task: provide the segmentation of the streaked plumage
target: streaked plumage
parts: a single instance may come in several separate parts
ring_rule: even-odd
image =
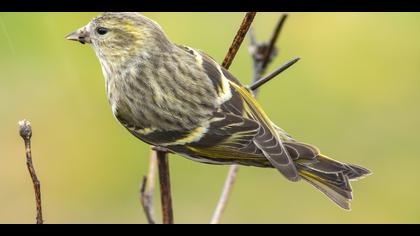
[[[92,44],[100,61],[106,81],[107,96],[115,116],[131,134],[149,144],[163,147],[195,161],[212,164],[235,164],[260,167],[275,168],[291,181],[305,180],[323,192],[341,207],[349,209],[349,203],[352,197],[352,191],[349,181],[358,179],[370,173],[367,169],[354,165],[344,164],[328,158],[320,153],[318,149],[311,145],[298,142],[271,121],[254,98],[251,92],[246,88],[231,74],[204,53],[188,47],[172,44],[157,23],[137,13],[107,13],[94,19],[85,27],[70,35],[68,38]]]

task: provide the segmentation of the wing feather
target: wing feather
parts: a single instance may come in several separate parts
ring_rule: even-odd
[[[258,133],[254,136],[252,141],[253,145],[249,144],[247,151],[259,149],[268,160],[275,167],[287,178],[292,181],[298,181],[300,178],[292,159],[283,145],[278,130],[260,107],[250,91],[246,88],[228,71],[221,67],[205,54],[201,53],[203,62],[206,67],[216,68],[218,69],[207,70],[210,78],[213,80],[219,81],[215,84],[226,84],[226,80],[228,82],[229,88],[224,88],[225,92],[229,89],[230,98],[221,105],[221,110],[225,112],[237,115],[254,121],[260,125]]]
[[[195,57],[198,63],[201,63],[203,69],[212,83],[218,97],[219,108],[213,112],[213,116],[205,123],[193,130],[172,131],[158,130],[147,130],[150,132],[143,132],[129,128],[133,134],[147,142],[157,145],[166,147],[185,156],[214,163],[234,163],[267,167],[274,166],[287,178],[292,181],[298,181],[300,178],[294,163],[282,141],[277,129],[260,107],[250,91],[239,83],[237,79],[208,56],[193,49],[184,47],[185,51]]]
[[[261,109],[249,90],[244,87],[232,82],[230,83],[235,90],[241,97],[244,101],[245,116],[253,119],[259,122],[261,126],[261,128],[259,132],[254,139],[254,142],[257,147],[259,147],[266,157],[271,163],[275,167],[287,178],[292,181],[296,181],[300,180],[300,177],[295,166],[292,159],[283,144],[276,128],[262,109]]]

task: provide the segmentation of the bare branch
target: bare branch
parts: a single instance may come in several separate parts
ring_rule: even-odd
[[[255,82],[259,80],[261,76],[260,71],[260,66],[263,59],[263,55],[266,53],[261,51],[265,49],[263,45],[259,45],[257,41],[254,29],[251,27],[249,31],[249,37],[250,41],[249,52],[251,54],[253,66],[253,77],[252,81]],[[254,94],[258,93],[254,90]]]
[[[278,55],[278,50],[275,45],[279,37],[280,33],[287,18],[289,14],[283,13],[280,18],[274,30],[271,38],[269,42],[264,42],[258,43],[254,32],[251,27],[249,37],[250,35],[250,44],[249,51],[252,57],[253,61],[254,74],[253,77],[253,83],[257,82],[265,72],[268,66],[272,61],[273,58]],[[259,91],[257,89],[253,90],[254,96],[257,96]]]
[[[260,79],[255,82],[250,86],[248,87],[253,91],[255,91],[260,87],[274,78],[281,73],[289,68],[301,59],[299,58],[295,58],[278,68],[268,75]]]
[[[240,167],[236,165],[232,165],[229,170],[229,172],[225,181],[224,187],[222,193],[220,197],[211,221],[211,224],[218,224],[225,209],[227,205],[228,200],[233,188],[239,168]],[[222,65],[225,69],[229,69],[230,66],[245,37],[251,26],[257,12],[250,12],[246,14],[237,34],[234,39]]]
[[[223,62],[222,65],[225,69],[229,69],[229,68],[235,57],[247,33],[255,17],[256,13],[257,12],[247,12],[245,16],[239,29]]]
[[[273,35],[269,43],[257,43],[255,36],[252,31],[250,34],[251,40],[251,48],[250,52],[253,58],[254,66],[254,75],[252,87],[255,95],[259,87],[273,78],[296,62],[298,59],[290,62],[276,70],[267,77],[260,79],[262,74],[277,53],[275,45],[283,25],[287,16],[285,13],[280,19],[273,33]],[[158,166],[160,183],[163,223],[166,224],[173,224],[173,214],[169,172],[168,151],[157,147],[153,149],[156,154]],[[233,61],[256,15],[256,12],[248,12],[245,16],[224,60],[222,66],[228,69]],[[224,188],[213,216],[211,222],[213,224],[219,223],[222,215],[227,205],[228,200],[233,188],[239,168],[237,165],[232,165],[230,169],[225,183]],[[154,175],[150,174],[153,167],[152,162],[149,171],[149,177],[144,177],[141,189],[141,201],[149,223],[155,223],[153,216],[153,212],[152,195],[154,190],[147,187],[152,185],[149,181],[154,180]]]
[[[272,60],[277,54],[277,50],[275,46],[282,28],[288,15],[284,13],[280,18],[276,26],[270,41],[269,43],[258,43],[256,37],[252,28],[250,28],[252,21],[247,21],[247,28],[249,29],[250,45],[249,51],[253,59],[253,65],[254,71],[253,82],[250,88],[253,92],[255,97],[257,96],[259,87],[267,82],[288,68],[299,60],[299,58],[293,60],[287,63],[269,75],[261,79],[261,77]],[[229,170],[227,177],[225,181],[224,187],[217,206],[212,218],[211,224],[218,224],[226,207],[236,179],[239,168],[237,165],[232,165]],[[229,50],[227,57],[226,55],[225,61],[231,57],[231,50]],[[240,46],[233,43],[231,47],[235,47],[237,52]],[[237,32],[243,32],[242,28]],[[244,22],[245,22],[247,17],[245,17]],[[234,60],[231,58],[230,62]],[[246,33],[241,35],[245,36]],[[230,63],[226,65],[230,66]],[[241,41],[243,41],[243,37]]]
[[[172,202],[171,191],[170,178],[169,163],[168,156],[168,152],[164,151],[156,151],[157,160],[158,164],[159,175],[161,195],[162,213],[163,220],[163,224],[173,224],[174,222]]]
[[[148,222],[150,224],[156,224],[156,221],[154,215],[153,199],[155,183],[156,168],[157,166],[156,152],[152,150],[150,156],[149,168],[149,172],[148,175],[143,177],[143,179],[140,192],[140,200]]]
[[[229,172],[225,181],[224,187],[215,211],[212,218],[211,223],[212,224],[219,224],[221,219],[221,217],[226,207],[230,196],[239,170],[239,166],[237,165],[232,165],[229,170]]]
[[[263,75],[267,67],[271,60],[273,50],[278,39],[281,31],[286,20],[288,16],[288,14],[284,13],[280,18],[274,30],[273,34],[271,38],[267,52],[265,54],[263,61],[262,61],[260,74]]]
[[[23,139],[25,144],[26,160],[27,167],[33,183],[35,193],[36,207],[37,212],[36,219],[36,223],[39,224],[43,224],[42,208],[41,189],[41,185],[36,173],[32,160],[31,142],[32,132],[32,128],[30,122],[26,120],[23,120],[19,122],[20,130],[20,135]]]

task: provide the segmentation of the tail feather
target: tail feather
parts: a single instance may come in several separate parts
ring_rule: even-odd
[[[343,209],[350,210],[350,203],[352,199],[352,188],[350,182],[360,179],[371,173],[370,171],[362,167],[356,165],[346,164],[333,160],[323,155],[319,154],[310,162],[301,162],[297,163],[297,166],[300,176],[306,181],[322,192]]]
[[[321,180],[325,183],[340,189],[351,192],[352,188],[350,184],[349,185],[349,180],[347,176],[342,172],[332,172],[328,173],[320,171],[320,170],[309,167],[301,167],[300,169],[308,173],[312,174],[312,176],[316,176],[318,178],[317,179]]]
[[[371,175],[371,171],[363,167],[357,165],[351,164],[347,165],[354,171],[353,173],[348,175],[349,179],[352,181],[356,181],[365,177]]]
[[[350,182],[358,180],[371,174],[369,170],[360,166],[351,164],[347,164],[331,159],[320,153],[319,149],[312,145],[299,142],[294,139],[283,130],[275,126],[287,151],[293,160],[297,168],[299,175],[307,182],[322,192],[339,206],[346,210],[350,210],[350,204],[353,197],[352,194],[352,188]]]
[[[350,203],[352,199],[352,191],[340,187],[340,186],[330,182],[330,181],[319,176],[319,172],[311,170],[311,171],[301,169],[299,172],[302,178],[310,184],[322,192],[333,201],[343,209],[350,210]],[[349,186],[347,177],[341,174],[344,179],[342,183],[345,183]]]
[[[336,161],[325,156],[320,154],[314,159],[318,160],[313,164],[310,167],[324,172],[332,173],[339,172],[343,172],[344,175],[348,177],[349,180],[357,180],[366,176],[372,173],[368,170],[362,167],[355,165],[342,163],[338,161]]]

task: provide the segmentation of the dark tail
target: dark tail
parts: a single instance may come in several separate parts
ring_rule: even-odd
[[[343,209],[350,210],[350,203],[352,199],[352,189],[350,183],[350,181],[358,180],[372,173],[365,168],[354,165],[346,164],[338,162],[320,154],[314,159],[312,163],[297,163],[298,170],[301,177],[326,195]]]

